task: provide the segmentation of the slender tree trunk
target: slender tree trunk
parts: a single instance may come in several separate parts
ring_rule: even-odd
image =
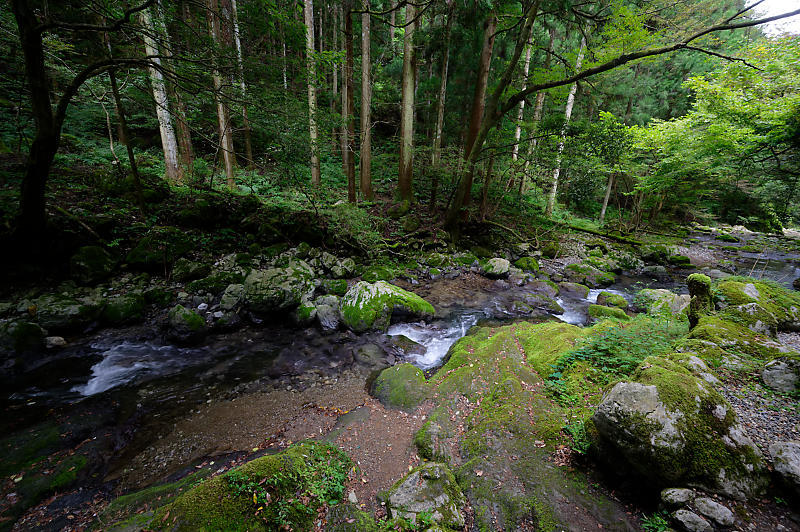
[[[315,51],[314,36],[313,0],[304,0],[304,21],[306,28],[306,59],[308,78],[308,87],[309,127],[311,156],[310,160],[311,168],[311,181],[314,186],[320,185],[320,165],[318,147],[318,129],[316,121],[316,64],[314,56]]]
[[[389,47],[390,51],[394,52],[394,41],[396,29],[396,13],[398,8],[396,2],[392,0],[391,5],[390,17],[389,34]]]
[[[486,215],[488,210],[488,194],[494,170],[494,164],[495,158],[493,153],[489,159],[482,190],[481,201],[479,210],[480,216],[480,221],[482,222],[486,219]]]
[[[216,60],[213,66],[212,78],[214,86],[214,94],[217,111],[220,149],[225,170],[228,187],[232,189],[236,187],[234,174],[235,162],[235,151],[233,145],[231,126],[228,107],[225,99],[223,77]],[[223,43],[221,12],[218,0],[208,0],[209,8],[208,12],[209,28],[213,43],[217,46]]]
[[[371,109],[372,87],[370,69],[371,65],[370,48],[370,0],[363,0],[362,6],[364,11],[362,15],[362,74],[361,87],[362,91],[361,110],[361,137],[360,160],[360,183],[362,195],[365,199],[370,201],[374,199],[371,177]]]
[[[404,41],[402,80],[401,126],[400,137],[400,152],[398,188],[400,200],[410,201],[413,199],[412,183],[413,177],[413,144],[415,72],[414,31],[416,11],[414,5],[409,3],[405,8],[405,19],[406,23]]]
[[[519,147],[519,142],[521,137],[522,123],[524,116],[525,101],[524,99],[520,101],[518,110],[516,127],[514,136],[515,140],[512,151],[512,159],[515,163],[518,159]],[[524,64],[523,65],[523,79],[522,90],[525,90],[529,71],[531,55],[531,48],[533,47],[529,44],[526,48]]]
[[[522,175],[520,180],[519,195],[522,196],[526,190],[526,181],[528,176],[530,164],[536,150],[538,141],[534,133],[530,141]],[[534,124],[538,124],[541,118],[546,95],[546,91],[539,91],[536,96],[533,118]],[[551,27],[549,31],[550,40],[545,60],[545,71],[549,71],[556,35],[555,28]]]
[[[481,126],[484,117],[486,101],[486,95],[497,22],[496,16],[492,12],[484,25],[484,38],[473,99],[469,130],[468,131],[465,149],[465,159],[469,159]],[[463,205],[469,205],[471,200],[472,178],[473,172],[469,172],[468,181],[465,186],[467,192],[463,199]]]
[[[487,101],[484,117],[474,142],[474,146],[466,163],[467,173],[461,179],[456,189],[453,200],[448,209],[445,219],[445,225],[455,240],[458,236],[458,226],[459,214],[470,191],[475,162],[489,133],[499,122],[502,117],[502,113],[499,108],[501,95],[509,88],[523,51],[530,37],[532,28],[538,14],[539,0],[535,0],[528,7],[523,17],[523,23],[519,31],[517,39],[512,56],[505,67],[496,86]]]
[[[286,45],[285,32],[282,27],[281,32],[282,58],[282,78],[284,92],[288,90],[287,75],[287,56]]]
[[[251,137],[251,127],[248,113],[247,100],[247,91],[245,79],[242,48],[241,44],[238,17],[236,0],[231,0],[231,4],[233,27],[233,33],[237,56],[237,62],[242,103],[242,114],[245,145],[245,154],[247,161],[247,167],[252,169],[254,162]]]
[[[602,226],[605,218],[607,207],[614,182],[615,174],[611,173],[608,181],[599,219],[599,225]]]
[[[166,180],[174,184],[180,184],[183,178],[181,169],[178,163],[178,146],[172,122],[172,116],[170,110],[166,84],[161,69],[161,54],[154,35],[163,35],[162,29],[163,25],[161,20],[154,19],[152,12],[155,7],[150,7],[142,11],[142,21],[147,30],[143,35],[146,55],[150,57],[150,61],[154,66],[149,68],[151,84],[155,101],[165,163]]]
[[[445,105],[447,81],[449,64],[449,52],[450,48],[454,1],[450,0],[448,7],[447,19],[445,25],[445,46],[442,52],[441,62],[440,79],[439,96],[437,104],[437,119],[435,129],[432,157],[432,164],[433,170],[430,206],[431,210],[435,209],[437,197],[439,176],[438,171],[441,161],[441,149],[443,129]]]
[[[352,0],[346,0],[344,7],[344,23],[345,49],[346,59],[343,74],[342,98],[343,110],[343,165],[348,184],[348,200],[351,204],[356,202],[355,162],[353,145],[355,133],[354,112],[354,87],[353,82],[354,62],[353,43],[352,10]]]
[[[577,91],[577,83],[573,83],[570,90],[567,101],[565,110],[564,121],[561,129],[560,140],[558,145],[555,170],[554,170],[547,202],[545,213],[549,218],[552,214],[556,199],[559,177],[561,169],[561,161],[566,139],[566,135],[574,104]],[[583,36],[581,42],[576,62],[575,71],[579,71],[581,67],[583,59],[586,43],[585,36]]]

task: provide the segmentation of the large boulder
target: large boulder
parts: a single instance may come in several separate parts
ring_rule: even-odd
[[[117,296],[109,299],[100,316],[102,323],[110,325],[119,325],[140,320],[143,317],[145,308],[145,299],[143,295],[138,293],[130,293]]]
[[[10,321],[8,322],[0,322],[0,350],[6,350],[15,351],[19,353],[30,351],[36,351],[42,348],[45,344],[45,338],[48,332],[44,330],[37,324],[26,321]]]
[[[685,367],[667,358],[648,357],[627,381],[618,383],[605,395],[592,419],[597,430],[599,448],[606,451],[605,456],[622,459],[641,475],[660,485],[692,484],[739,499],[759,494],[766,486],[765,466],[759,451],[749,438],[731,406],[712,386]]]
[[[389,326],[393,313],[400,312],[416,317],[428,318],[433,316],[435,311],[432,305],[417,295],[384,281],[379,281],[372,283],[361,281],[349,289],[340,302],[340,312],[344,323],[355,332],[362,332],[372,329],[385,331]]]
[[[564,276],[568,281],[585,285],[591,288],[605,287],[613,284],[616,278],[613,273],[602,271],[595,267],[589,264],[569,264],[564,271]]]
[[[760,315],[764,313],[775,317],[778,330],[800,330],[800,293],[785,288],[777,284],[768,281],[737,277],[722,279],[716,286],[714,292],[717,307],[738,315],[749,324],[753,319],[754,310],[758,310]],[[757,303],[760,309],[755,309],[747,304]]]
[[[508,276],[510,267],[510,262],[506,259],[497,257],[488,260],[482,267],[483,274],[487,277],[494,279],[502,278]]]
[[[800,357],[783,356],[772,360],[765,365],[761,373],[762,379],[766,385],[774,390],[785,393],[792,393],[800,390]]]
[[[47,294],[35,299],[34,304],[36,316],[41,327],[47,329],[50,333],[63,335],[81,332],[92,324],[98,317],[104,305],[102,299],[96,294],[83,295],[67,293]]]
[[[775,442],[769,446],[769,452],[773,460],[773,466],[775,471],[786,485],[794,491],[800,497],[800,442]]]
[[[78,249],[76,253],[70,258],[70,272],[73,279],[82,284],[93,284],[106,279],[111,275],[115,266],[115,261],[109,253],[99,246],[86,246]]]
[[[386,497],[388,510],[391,517],[406,519],[415,525],[421,514],[427,514],[433,522],[442,527],[459,530],[464,529],[465,519],[461,509],[466,506],[466,501],[453,474],[443,463],[426,463],[414,469],[406,476],[390,488]]]
[[[202,338],[207,333],[206,320],[196,312],[181,305],[177,305],[168,312],[168,319],[167,336],[172,340],[181,343],[192,343]]]
[[[314,291],[313,271],[309,265],[302,261],[292,261],[287,268],[275,268],[264,270],[253,270],[244,281],[243,295],[246,307],[253,312],[264,314],[293,309],[297,306]]]
[[[647,288],[639,291],[635,298],[636,305],[642,308],[649,314],[653,315],[666,314],[679,315],[685,311],[689,305],[690,297],[688,294],[680,295],[674,293],[666,289],[653,289]]]

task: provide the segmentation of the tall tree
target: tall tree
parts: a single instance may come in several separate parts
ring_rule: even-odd
[[[161,52],[157,38],[162,39],[165,31],[162,17],[157,2],[155,5],[142,11],[142,22],[146,29],[143,36],[146,54],[152,63],[149,68],[151,85],[156,108],[165,163],[165,171],[167,180],[177,184],[183,182],[183,173],[178,161],[178,146],[173,125],[166,85],[162,69]]]
[[[235,189],[235,152],[233,142],[230,116],[222,73],[220,69],[220,58],[215,58],[213,66],[212,78],[214,87],[214,95],[217,113],[219,136],[219,147],[224,165],[228,188]],[[222,24],[223,18],[223,11],[218,0],[208,0],[208,19],[210,36],[216,48],[223,46],[225,41]]]
[[[565,146],[567,129],[571,118],[577,91],[577,80],[571,86],[565,108],[564,118],[560,134],[560,138],[557,150],[556,164],[554,169],[547,200],[545,213],[549,218],[552,214],[556,199],[563,152]],[[575,71],[579,72],[581,68],[586,45],[586,38],[583,34],[581,41],[576,61]]]
[[[530,165],[537,147],[538,139],[537,134],[532,134],[530,140],[522,175],[520,178],[519,191],[520,196],[524,193]],[[546,95],[546,91],[539,91],[536,95],[532,120],[534,124],[538,124],[542,116]],[[556,32],[555,27],[549,28],[549,43],[545,59],[544,67],[545,71],[549,71],[554,48]]]
[[[237,57],[237,63],[239,78],[241,104],[242,106],[242,121],[245,145],[245,153],[248,168],[252,168],[254,162],[251,135],[251,127],[248,113],[247,100],[247,89],[245,80],[243,56],[240,35],[238,17],[236,0],[231,0],[231,6],[233,26],[233,34]]]
[[[354,114],[354,87],[353,80],[354,64],[353,41],[352,12],[352,0],[345,0],[343,8],[344,21],[345,61],[343,67],[342,100],[342,117],[343,121],[342,128],[342,153],[343,171],[347,178],[348,188],[348,200],[351,204],[356,202],[355,160],[353,146],[355,133]]]
[[[400,199],[410,202],[413,198],[412,182],[413,178],[413,146],[415,75],[414,27],[416,23],[416,12],[414,4],[408,3],[405,8],[405,27],[403,61],[402,82],[401,122],[400,143],[400,152],[398,190]]]
[[[518,157],[519,149],[519,144],[521,136],[523,117],[524,119],[525,100],[521,100],[519,103],[519,107],[518,111],[514,137],[514,142],[512,150],[512,159],[515,163]],[[523,65],[523,82],[522,87],[524,91],[527,82],[527,79],[529,72],[531,56],[531,51],[532,45],[528,44],[525,53],[525,59]]]
[[[362,0],[362,59],[361,63],[362,69],[361,91],[362,95],[361,106],[361,135],[360,158],[360,180],[361,192],[364,198],[370,201],[374,199],[371,175],[371,138],[372,134],[371,113],[372,85],[370,67],[371,67],[370,46],[370,0]]]
[[[308,98],[308,106],[310,145],[311,183],[316,186],[320,184],[320,164],[318,146],[318,131],[316,115],[317,111],[316,92],[316,68],[314,36],[313,0],[304,0],[304,21],[306,28],[306,60],[308,80],[307,86]]]
[[[434,140],[432,156],[432,161],[433,173],[430,206],[431,210],[435,209],[439,177],[438,170],[441,160],[441,151],[446,95],[447,82],[449,63],[449,57],[453,18],[453,9],[455,4],[455,0],[446,0],[448,8],[446,15],[444,42],[444,47],[442,51],[440,71],[440,83],[437,104],[437,117],[434,136]]]

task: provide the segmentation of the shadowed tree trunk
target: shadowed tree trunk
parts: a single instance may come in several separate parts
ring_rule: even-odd
[[[247,100],[247,91],[245,79],[242,49],[239,28],[236,0],[231,0],[231,4],[233,27],[233,33],[237,56],[237,62],[242,103],[242,121],[245,144],[245,156],[247,160],[247,167],[252,169],[254,162],[251,137],[251,127],[248,113]]]
[[[441,59],[439,96],[437,104],[437,119],[435,128],[432,161],[433,172],[431,189],[430,210],[435,209],[438,190],[438,186],[439,176],[438,171],[441,161],[441,150],[445,105],[447,80],[449,63],[449,55],[453,15],[454,0],[448,0],[448,6],[447,19],[445,25],[445,44]]]
[[[370,69],[371,65],[370,50],[370,0],[363,0],[362,27],[362,71],[361,90],[362,94],[361,107],[361,136],[360,159],[360,185],[363,198],[370,201],[374,199],[371,177],[371,110],[372,88]]]
[[[316,119],[316,62],[314,56],[315,51],[314,36],[313,0],[304,0],[304,21],[306,28],[306,58],[308,81],[307,89],[308,93],[309,121],[310,146],[311,154],[310,158],[311,172],[311,181],[314,186],[320,185],[320,165],[318,147],[318,129]]]
[[[519,194],[521,196],[525,193],[526,183],[530,165],[537,146],[538,140],[534,134],[531,139],[529,145],[524,166],[523,173],[520,179]],[[546,91],[539,91],[536,96],[534,108],[533,123],[538,124],[541,118],[546,95]],[[555,28],[550,28],[549,32],[550,38],[549,44],[545,60],[545,71],[549,71],[550,67],[552,54],[554,50],[555,36]]]
[[[352,0],[346,0],[343,8],[344,22],[345,51],[346,59],[343,68],[342,101],[343,132],[342,139],[343,144],[342,149],[343,170],[347,178],[348,188],[348,200],[351,204],[356,202],[355,162],[353,146],[355,130],[354,115],[354,91],[353,80],[354,64],[353,43],[352,12]]]
[[[235,152],[233,143],[229,111],[225,98],[223,81],[223,77],[219,69],[219,65],[215,62],[212,75],[217,113],[220,144],[220,149],[225,169],[228,187],[232,189],[236,187],[234,174],[235,160]],[[208,15],[210,36],[217,47],[224,42],[221,25],[221,14],[218,0],[208,0],[209,10]]]
[[[415,71],[414,44],[414,31],[416,11],[414,4],[407,4],[405,10],[405,28],[403,62],[402,79],[402,93],[401,116],[400,149],[398,192],[401,200],[409,201],[413,199],[412,183],[413,177],[413,140],[414,114]]]

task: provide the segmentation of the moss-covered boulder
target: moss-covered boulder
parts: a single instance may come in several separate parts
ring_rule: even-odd
[[[171,274],[172,279],[179,282],[184,282],[202,278],[210,274],[211,270],[211,266],[206,263],[195,262],[185,258],[179,258],[174,265]]]
[[[662,265],[667,263],[669,258],[672,254],[672,250],[666,246],[661,244],[654,244],[652,245],[647,245],[640,247],[639,252],[641,257],[646,263]]]
[[[800,391],[800,356],[796,355],[788,355],[778,357],[766,363],[760,374],[765,385],[772,389],[782,393],[794,393]]]
[[[509,273],[510,264],[507,259],[495,257],[490,259],[483,264],[482,268],[482,272],[485,276],[493,279],[497,279],[507,277]]]
[[[378,281],[391,281],[397,277],[397,273],[394,268],[382,265],[371,265],[362,271],[361,276],[362,280],[370,283]]]
[[[592,266],[600,270],[605,272],[622,273],[622,267],[617,262],[612,259],[600,256],[593,256],[591,255],[584,260],[584,263]]]
[[[689,335],[689,339],[705,340],[714,344],[726,351],[749,356],[761,360],[768,360],[785,353],[789,350],[780,343],[774,341],[768,337],[750,330],[745,324],[730,320],[718,315],[708,315],[700,318],[697,326],[692,329]]]
[[[678,295],[666,289],[651,289],[647,288],[639,291],[636,295],[634,301],[636,306],[644,310],[651,315],[680,315],[685,313],[690,301],[690,297],[688,294]]]
[[[598,444],[609,460],[622,459],[639,474],[664,487],[668,486],[692,484],[736,498],[743,499],[762,493],[767,482],[765,465],[757,448],[749,438],[731,406],[712,386],[685,367],[667,358],[651,357],[645,359],[629,380],[616,384],[603,399],[592,419],[597,430]]]
[[[313,272],[310,266],[302,261],[292,261],[287,268],[275,268],[264,270],[254,270],[244,279],[243,297],[246,307],[250,310],[257,313],[266,314],[292,309],[300,305],[301,301],[311,295],[314,290]]]
[[[395,483],[388,491],[386,495],[387,509],[392,517],[405,519],[414,525],[421,524],[421,515],[427,515],[433,523],[450,529],[461,530],[465,524],[465,518],[462,510],[466,505],[466,500],[453,474],[445,464],[437,463],[426,463],[414,469],[407,475]]]
[[[598,294],[597,300],[597,304],[599,305],[616,307],[621,309],[626,310],[629,306],[627,301],[622,295],[605,291],[603,291]]]
[[[335,505],[343,499],[344,488],[351,462],[343,452],[327,444],[303,443],[291,447],[280,453],[258,458],[226,473],[206,480],[159,509],[148,526],[152,529],[178,531],[210,531],[228,530],[273,531],[282,529],[311,530],[318,517],[318,510],[324,505]]]
[[[331,276],[337,279],[341,279],[348,278],[353,276],[356,268],[356,264],[354,260],[348,257],[340,260],[334,265],[331,268]]]
[[[109,299],[101,314],[100,318],[103,323],[109,325],[119,325],[134,322],[142,319],[144,314],[145,306],[145,300],[143,295],[139,293],[132,293],[118,296]]]
[[[690,328],[695,327],[702,316],[711,312],[714,308],[711,293],[711,280],[708,276],[699,273],[695,273],[688,276],[687,283],[690,295],[690,301],[688,311],[688,316]]]
[[[66,335],[81,332],[97,320],[104,306],[105,302],[98,294],[94,293],[85,295],[66,293],[46,294],[34,300],[34,308],[37,320],[40,326],[46,329],[52,334]]]
[[[71,277],[81,284],[93,284],[104,280],[108,278],[114,270],[116,263],[114,259],[106,250],[99,246],[86,246],[78,249],[74,255],[70,258],[70,271]]]
[[[588,296],[590,290],[588,286],[582,284],[571,282],[563,282],[558,284],[559,294],[571,297],[576,297],[582,299],[586,299]]]
[[[193,248],[192,240],[182,231],[174,227],[161,227],[154,229],[147,235],[140,239],[127,255],[125,260],[130,267],[153,272],[166,273],[175,261]]]
[[[729,277],[718,282],[713,288],[714,299],[717,307],[726,310],[733,306],[748,310],[740,306],[752,303],[756,303],[767,312],[776,318],[778,330],[800,330],[800,293],[788,289],[773,282],[742,277]],[[741,315],[745,322],[750,321],[747,316]]]
[[[600,320],[608,318],[612,318],[622,320],[628,320],[629,317],[622,308],[612,307],[594,304],[590,304],[588,310],[588,315],[595,320]]]
[[[676,266],[682,268],[690,268],[692,265],[691,260],[688,256],[677,254],[679,255],[670,255],[667,260],[670,265]]]
[[[342,279],[324,279],[321,284],[321,288],[328,294],[332,294],[338,296],[343,296],[347,292],[348,288],[348,284],[346,280]]]
[[[537,260],[533,257],[528,256],[524,256],[514,262],[514,266],[515,266],[525,272],[535,273],[539,271],[539,264]]]
[[[571,282],[585,285],[591,288],[605,287],[614,283],[616,278],[613,273],[601,271],[593,266],[585,264],[571,264],[566,267],[564,271],[564,275],[567,280]]]
[[[44,347],[47,331],[43,330],[38,324],[22,320],[6,321],[0,322],[0,350],[14,351],[20,353],[31,351],[38,351]]]
[[[196,312],[181,305],[177,305],[168,312],[167,335],[171,340],[181,343],[191,343],[199,340],[207,333],[206,320]]]
[[[188,283],[185,288],[188,293],[201,294],[209,293],[217,295],[224,291],[229,285],[242,283],[246,277],[238,271],[217,271],[211,273],[204,278],[195,280]]]
[[[373,383],[373,395],[381,401],[386,407],[408,410],[412,410],[428,397],[428,388],[424,374],[420,369],[408,363],[393,366],[383,370]]]
[[[433,316],[435,311],[432,305],[417,295],[384,281],[379,281],[372,283],[361,281],[349,289],[340,302],[340,311],[344,323],[355,332],[363,332],[371,329],[378,330],[386,330],[391,322],[392,316],[395,312],[416,317],[428,318]]]
[[[737,243],[741,240],[737,237],[728,233],[718,233],[720,234],[716,235],[716,239],[724,242]]]

